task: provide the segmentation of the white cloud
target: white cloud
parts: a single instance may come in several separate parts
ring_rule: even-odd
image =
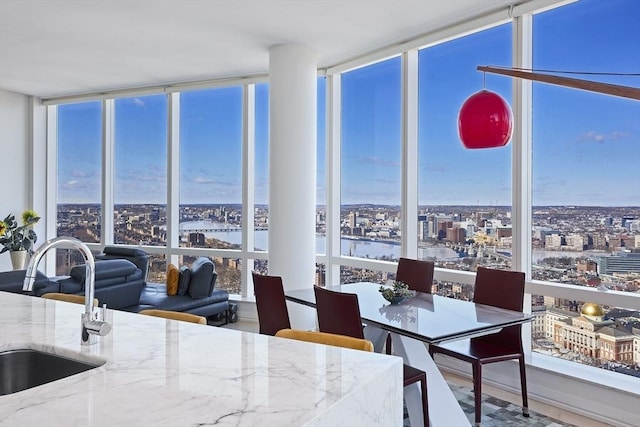
[[[630,133],[626,131],[613,131],[609,133],[604,133],[593,131],[588,131],[578,136],[577,141],[593,141],[599,143],[601,143],[618,140],[630,136]]]
[[[215,182],[211,179],[202,177],[195,177],[193,180],[194,183],[201,184],[207,184]]]

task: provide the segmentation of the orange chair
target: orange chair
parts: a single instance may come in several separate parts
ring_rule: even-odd
[[[503,328],[499,333],[447,343],[433,344],[429,346],[429,351],[432,356],[437,353],[444,354],[472,364],[475,405],[475,423],[479,426],[481,419],[481,411],[482,365],[490,363],[515,359],[519,360],[523,413],[525,417],[529,416],[528,409],[525,366],[524,354],[521,335],[521,324]],[[473,302],[522,312],[524,295],[525,276],[523,272],[501,270],[478,267],[475,282]]]
[[[276,337],[280,337],[321,344],[353,349],[374,352],[374,347],[371,341],[364,339],[355,338],[348,336],[321,332],[292,329],[280,329],[275,335]]]
[[[262,275],[252,271],[254,290],[259,323],[259,334],[274,335],[281,329],[287,329],[291,328],[284,292],[282,278],[278,276],[274,276]]]
[[[85,304],[85,296],[83,295],[71,294],[51,292],[52,293],[46,293],[40,296],[43,298],[55,300],[69,302],[79,304]],[[99,307],[99,302],[97,298],[94,298],[94,307]]]
[[[328,333],[349,336],[360,339],[364,339],[362,324],[357,294],[342,293],[314,286],[314,290],[316,299],[316,308],[318,320],[319,330]],[[404,364],[403,369],[403,383],[404,387],[417,382],[420,382],[423,404],[423,410],[424,426],[429,426],[426,372],[415,368],[408,365]]]
[[[168,319],[188,322],[193,323],[207,325],[207,320],[205,317],[189,313],[183,312],[179,312],[166,310],[146,309],[147,310],[142,310],[138,313],[140,314],[163,318]]]

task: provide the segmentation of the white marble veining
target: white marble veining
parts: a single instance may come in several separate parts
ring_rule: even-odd
[[[62,425],[67,426],[210,426],[350,426],[361,425],[402,426],[402,360],[396,357],[319,345],[117,311],[108,311],[114,330],[93,346],[81,346],[78,334],[82,305],[0,292],[0,350],[30,347],[92,360],[106,360],[102,366],[61,380],[0,397],[0,426]]]

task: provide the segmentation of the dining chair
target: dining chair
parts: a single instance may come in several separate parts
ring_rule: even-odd
[[[287,329],[291,328],[289,316],[284,293],[282,278],[279,276],[262,275],[253,271],[252,273],[258,318],[259,322],[259,333],[273,336],[281,329]]]
[[[373,352],[374,348],[373,344],[370,340],[356,338],[344,335],[334,334],[316,331],[312,331],[293,329],[280,329],[274,336],[285,338],[309,342],[340,347],[366,351]]]
[[[395,281],[400,281],[408,285],[409,289],[425,293],[432,293],[434,270],[434,262],[430,261],[405,258],[400,258],[397,266],[396,277]]]
[[[201,316],[189,313],[166,310],[150,309],[140,310],[139,314],[147,315],[157,317],[168,319],[188,322],[193,323],[207,325],[207,319],[203,316]]]
[[[400,258],[398,262],[395,281],[400,281],[408,285],[408,289],[424,293],[432,293],[434,270],[434,262],[430,261],[407,258]],[[386,344],[386,354],[392,354],[392,344],[391,335],[387,333]]]
[[[358,298],[357,294],[344,293],[330,290],[316,286],[314,286],[314,290],[316,301],[316,307],[319,331],[333,334],[350,336],[355,338],[364,339],[364,334],[359,307]],[[426,379],[426,372],[405,364],[403,366],[403,387],[420,382],[422,396],[423,418],[425,427],[429,425],[427,392]]]
[[[521,325],[508,326],[496,333],[447,343],[431,344],[428,349],[432,357],[437,353],[443,354],[471,363],[474,388],[475,414],[475,424],[480,426],[481,416],[482,365],[490,363],[516,359],[519,363],[523,412],[523,416],[529,417],[527,396],[525,362],[521,334]],[[510,271],[478,267],[476,276],[473,302],[521,312],[523,308],[525,277],[524,273],[516,271]]]
[[[40,296],[43,298],[55,300],[68,302],[80,304],[85,304],[85,296],[83,295],[71,294],[52,292],[50,293],[46,293]],[[97,298],[94,298],[94,307],[99,307],[99,302]]]

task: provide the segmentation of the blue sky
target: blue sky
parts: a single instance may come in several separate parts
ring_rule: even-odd
[[[603,206],[640,205],[640,102],[548,85],[534,82],[533,89],[533,205],[598,205]],[[511,24],[507,24],[422,50],[419,55],[419,204],[506,205],[511,204],[511,145],[491,150],[465,150],[458,139],[457,114],[465,99],[483,88],[483,74],[475,70],[478,65],[511,65]],[[342,203],[400,204],[400,62],[399,57],[343,74],[342,121]],[[583,0],[534,17],[534,68],[596,72],[640,73],[640,0]],[[181,103],[181,203],[241,203],[241,132],[242,92],[238,87],[183,93]],[[166,97],[162,95],[116,100],[116,170],[115,203],[166,203]],[[97,203],[100,199],[100,102],[60,106],[59,113],[59,202]],[[268,202],[268,85],[256,86],[256,203]],[[324,203],[324,110],[324,79],[318,78],[318,203]],[[486,74],[486,87],[511,101],[511,78]],[[640,77],[627,77],[573,76],[640,87]]]

